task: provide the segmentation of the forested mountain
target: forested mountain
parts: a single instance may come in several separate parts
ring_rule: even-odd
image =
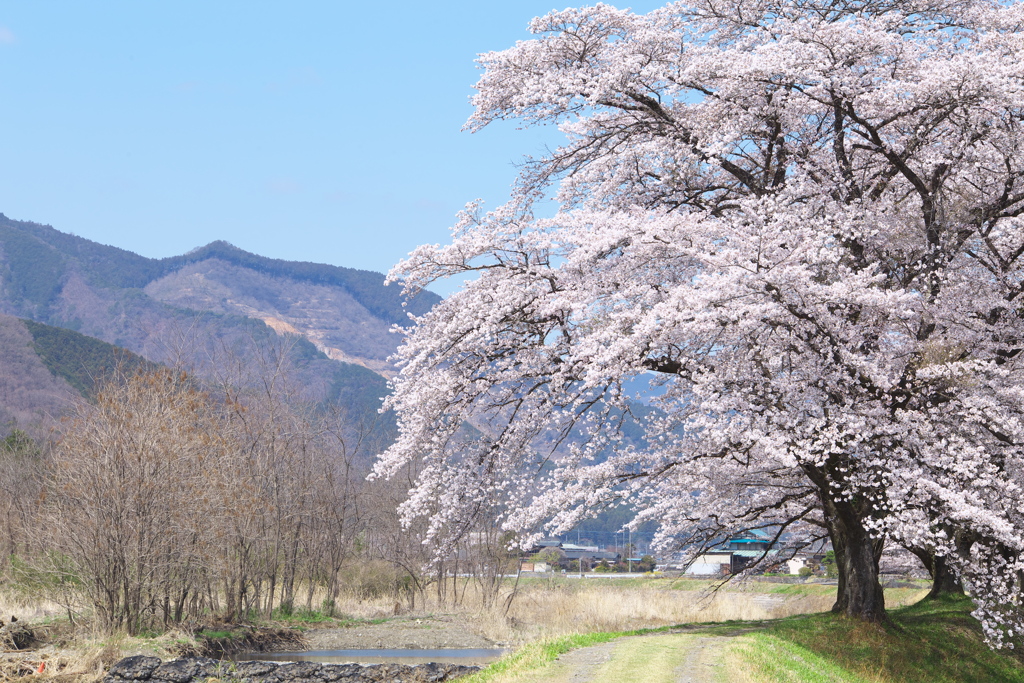
[[[330,403],[357,420],[373,419],[391,370],[387,360],[399,341],[390,326],[407,322],[406,312],[424,313],[440,298],[426,291],[404,303],[399,287],[385,287],[383,274],[320,264],[278,260],[251,254],[220,240],[175,258],[152,259],[62,232],[48,226],[13,220],[0,213],[0,313],[35,322],[4,322],[4,361],[27,370],[23,381],[37,388],[37,408],[2,418],[24,420],[35,414],[54,410],[69,394],[87,392],[101,354],[99,340],[128,350],[149,362],[185,366],[207,377],[227,377],[229,366],[253,370],[287,347],[288,371],[310,401]],[[77,331],[87,336],[63,335],[54,328]],[[31,337],[31,355],[23,349],[25,335]]]
[[[32,338],[31,347],[41,362],[54,377],[62,380],[84,397],[88,398],[95,394],[99,384],[119,367],[126,373],[157,368],[155,364],[127,350],[74,331],[27,320],[20,320]]]
[[[91,337],[69,330],[0,314],[0,429],[4,435],[12,424],[36,433],[46,430],[77,396],[91,397],[100,382],[118,366],[129,372],[154,365],[136,354]]]

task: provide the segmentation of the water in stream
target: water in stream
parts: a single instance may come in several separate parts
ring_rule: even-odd
[[[499,658],[506,651],[501,649],[471,648],[462,649],[357,649],[335,650],[315,650],[299,652],[269,652],[237,653],[226,657],[233,661],[308,661],[322,663],[338,663],[355,662],[367,664],[396,663],[408,665],[424,664],[429,662],[452,664],[475,665],[483,666]]]

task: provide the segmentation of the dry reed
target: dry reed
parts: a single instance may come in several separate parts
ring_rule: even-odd
[[[460,604],[454,607],[431,600],[429,595],[419,603],[415,613],[457,612],[465,623],[495,642],[520,643],[563,634],[602,631],[620,631],[680,624],[718,622],[733,620],[764,620],[830,610],[835,600],[835,587],[814,584],[785,586],[751,581],[727,585],[716,592],[711,581],[659,579],[634,580],[557,578],[552,580],[529,582],[521,585],[507,614],[501,605],[487,609],[471,585],[467,586]],[[360,618],[382,618],[396,613],[394,598],[357,599],[347,596],[338,603],[339,611]],[[896,606],[918,600],[926,591],[898,590],[887,592],[889,606]]]
[[[819,594],[778,596],[751,592],[686,590],[676,590],[663,586],[624,586],[606,585],[606,581],[584,581],[579,587],[562,590],[528,588],[515,602],[509,614],[510,639],[519,641],[577,632],[604,631],[620,631],[687,623],[701,623],[734,620],[761,620],[830,609],[835,597]]]

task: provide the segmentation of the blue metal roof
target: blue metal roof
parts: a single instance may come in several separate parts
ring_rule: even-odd
[[[731,553],[736,556],[745,557],[759,557],[765,554],[769,556],[777,554],[779,550],[732,550]]]

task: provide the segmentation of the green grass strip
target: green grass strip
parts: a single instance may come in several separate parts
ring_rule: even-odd
[[[746,652],[738,651],[740,657],[756,666],[769,666],[763,663],[772,656],[778,658],[778,667],[770,668],[777,673],[768,681],[878,681],[897,683],[961,683],[965,681],[1024,683],[1024,665],[1015,652],[991,650],[984,642],[980,626],[970,613],[973,606],[968,598],[936,599],[889,611],[890,623],[883,625],[868,624],[832,614],[823,614],[793,617],[768,623],[761,633],[752,635],[753,646]],[[831,670],[818,665],[823,662],[829,665]]]
[[[492,663],[481,671],[470,676],[460,679],[460,683],[489,683],[499,677],[528,672],[554,662],[558,656],[577,649],[605,643],[624,636],[643,635],[664,632],[673,627],[664,627],[655,629],[644,629],[629,631],[570,634],[541,640],[526,645]]]
[[[804,647],[769,634],[757,633],[744,637],[736,652],[752,670],[752,678],[765,683],[790,683],[796,681],[803,683],[867,683],[868,679],[851,673]]]

